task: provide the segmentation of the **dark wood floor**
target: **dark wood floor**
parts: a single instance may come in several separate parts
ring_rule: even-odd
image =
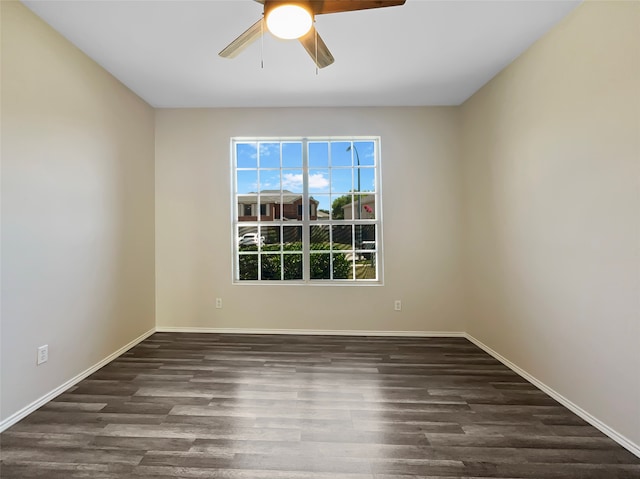
[[[385,338],[157,333],[1,434],[1,479],[24,478],[159,478],[292,479],[510,478],[572,478],[591,479],[640,478],[640,460],[463,338]]]

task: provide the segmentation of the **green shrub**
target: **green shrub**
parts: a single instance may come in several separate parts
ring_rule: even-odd
[[[315,253],[310,255],[311,279],[330,279],[330,255],[326,253]],[[262,275],[262,280],[281,280],[281,256],[277,254],[263,254],[261,259]],[[240,280],[258,280],[258,255],[239,255],[239,272]],[[284,280],[290,280],[302,279],[302,254],[286,254],[284,258]],[[333,254],[333,279],[346,279],[351,277],[351,262],[347,260],[345,254]],[[285,244],[285,250],[300,251],[299,247],[288,249]]]

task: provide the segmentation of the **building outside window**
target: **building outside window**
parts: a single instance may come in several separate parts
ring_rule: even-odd
[[[379,137],[359,137],[355,138],[298,138],[292,139],[232,138],[232,186],[234,261],[233,279],[236,283],[269,282],[312,284],[380,284],[382,280],[382,238]]]

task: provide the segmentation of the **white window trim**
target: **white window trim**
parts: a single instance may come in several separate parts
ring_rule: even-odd
[[[232,285],[311,286],[384,286],[383,226],[381,140],[379,136],[329,136],[327,137],[232,137],[230,142],[231,210],[232,239],[231,243],[232,259]],[[236,278],[236,274],[239,270],[237,232],[239,224],[244,223],[238,221],[238,202],[236,164],[236,143],[285,143],[288,142],[301,142],[303,159],[303,191],[302,195],[303,219],[286,226],[302,226],[303,280],[241,280]],[[361,141],[373,141],[375,145],[375,161],[374,166],[376,186],[376,202],[375,220],[310,220],[309,209],[309,198],[315,194],[308,192],[308,142],[359,142]],[[376,246],[375,250],[377,279],[310,279],[310,226],[319,225],[328,225],[331,239],[333,234],[332,225],[357,225],[360,224],[367,225],[376,224]],[[283,226],[283,220],[274,220],[274,224],[262,226]],[[247,226],[260,225],[260,221],[248,222]],[[329,253],[332,260],[334,252],[332,249]],[[280,251],[281,256],[288,253]],[[355,235],[355,226],[351,234]]]

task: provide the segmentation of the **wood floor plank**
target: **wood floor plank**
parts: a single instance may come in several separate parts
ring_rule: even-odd
[[[464,338],[395,338],[373,337],[156,333],[0,435],[0,476],[4,479],[116,479],[173,478],[196,479],[456,479],[640,479],[640,460]]]

